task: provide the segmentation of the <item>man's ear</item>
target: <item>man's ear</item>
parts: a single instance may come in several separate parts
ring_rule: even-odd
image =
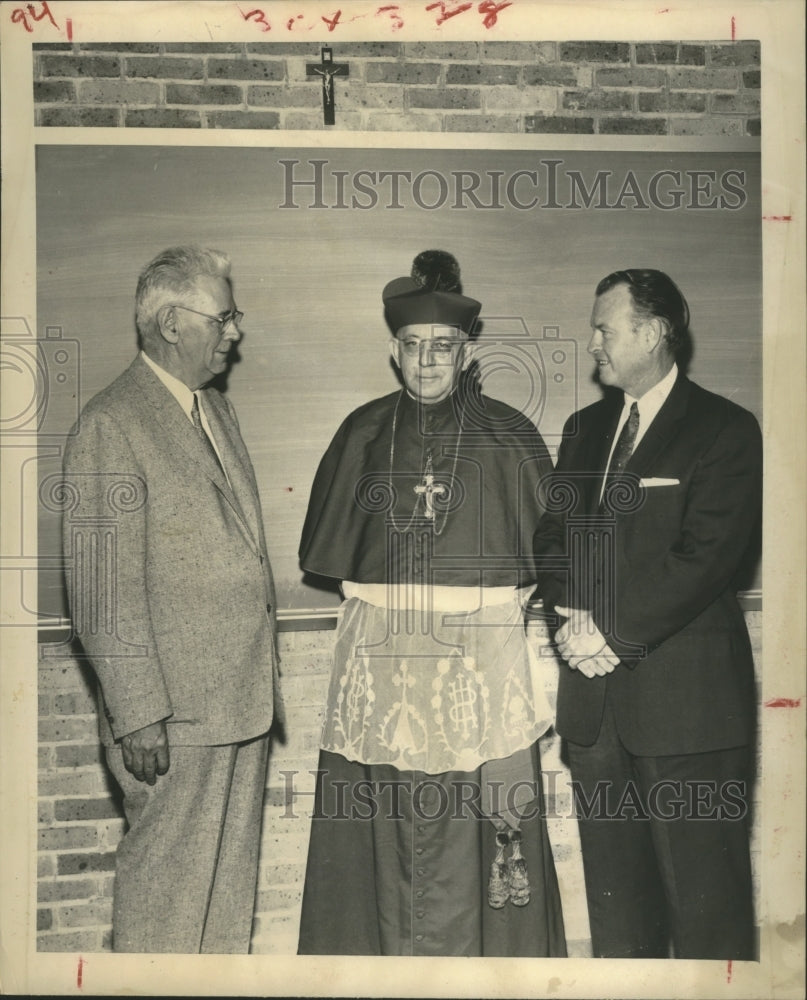
[[[643,324],[643,331],[647,348],[649,353],[653,353],[659,349],[664,342],[666,331],[666,324],[660,317],[652,316],[646,319]]]
[[[391,336],[389,340],[389,347],[391,356],[400,369],[401,366],[400,356],[401,346],[400,342],[395,336]]]
[[[179,333],[177,325],[177,313],[175,309],[172,305],[164,305],[158,310],[156,318],[158,327],[161,335],[168,343],[174,344],[178,342],[179,337]]]

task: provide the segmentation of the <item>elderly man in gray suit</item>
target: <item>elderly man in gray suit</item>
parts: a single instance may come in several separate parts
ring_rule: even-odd
[[[136,322],[143,349],[127,370],[86,405],[65,453],[65,483],[82,491],[82,513],[103,523],[111,478],[135,485],[141,497],[117,518],[113,575],[88,572],[69,519],[65,517],[65,549],[71,565],[68,588],[76,632],[100,682],[102,737],[110,770],[121,787],[128,828],[117,850],[113,919],[114,950],[122,952],[246,953],[250,943],[270,727],[278,701],[273,587],[254,472],[230,401],[207,383],[227,370],[230,350],[240,337],[227,257],[215,250],[178,246],[161,252],[142,272],[136,291]],[[115,610],[117,645],[89,607],[94,604]]]

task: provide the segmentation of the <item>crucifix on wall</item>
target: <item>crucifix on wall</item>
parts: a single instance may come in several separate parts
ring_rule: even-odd
[[[317,65],[306,65],[306,75],[310,77],[320,76],[322,80],[322,88],[324,121],[324,125],[333,125],[335,121],[335,110],[334,75],[349,76],[349,67],[347,63],[334,63],[332,48],[324,46],[321,51],[321,62]]]

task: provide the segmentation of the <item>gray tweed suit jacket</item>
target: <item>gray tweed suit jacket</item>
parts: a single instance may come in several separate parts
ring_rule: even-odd
[[[201,402],[221,453],[229,483],[175,399],[139,356],[121,376],[89,402],[69,440],[64,463],[65,482],[79,493],[82,523],[101,528],[109,519],[110,485],[117,481],[130,500],[122,503],[104,544],[113,548],[103,573],[90,572],[91,554],[74,517],[64,516],[64,547],[70,563],[68,590],[76,632],[102,688],[101,738],[107,744],[148,724],[166,719],[170,745],[207,746],[239,742],[266,733],[279,706],[273,581],[267,556],[257,484],[231,403],[213,388],[200,390]]]

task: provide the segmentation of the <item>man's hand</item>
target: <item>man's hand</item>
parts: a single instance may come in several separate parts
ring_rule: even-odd
[[[155,785],[157,774],[162,775],[168,771],[170,762],[168,737],[165,722],[159,721],[128,734],[121,738],[121,747],[125,768],[139,781],[145,781],[150,785]]]
[[[572,669],[577,669],[587,677],[602,676],[613,671],[620,661],[610,648],[587,610],[557,607],[555,612],[568,619],[556,632],[555,640],[559,653]]]

